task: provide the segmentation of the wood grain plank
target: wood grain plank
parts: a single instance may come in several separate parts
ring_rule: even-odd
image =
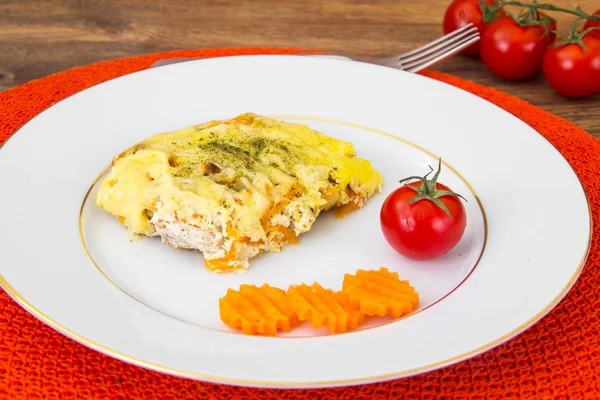
[[[262,0],[246,1],[224,0],[174,0],[167,2],[160,0],[0,0],[0,91],[74,66],[140,54],[178,49],[231,46],[255,46],[317,48],[333,51],[349,51],[371,55],[385,55],[413,48],[441,35],[441,21],[449,0],[302,0]],[[501,90],[535,104],[580,126],[600,139],[600,94],[581,100],[566,99],[555,93],[544,81],[542,76],[522,82],[506,82],[491,75],[477,59],[458,56],[439,64],[434,68]],[[562,31],[567,32],[573,19],[571,15],[554,14]],[[577,3],[589,13],[600,7],[600,0],[581,0]],[[573,7],[570,0],[553,0],[553,4],[565,7]]]

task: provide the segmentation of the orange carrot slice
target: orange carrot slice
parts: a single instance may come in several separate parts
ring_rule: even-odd
[[[246,334],[257,334],[274,335],[279,331],[288,331],[300,322],[290,306],[284,290],[265,284],[259,287],[252,285],[242,284],[238,291],[228,289],[227,294],[219,299],[220,317],[223,322],[234,329],[239,329]]]
[[[320,328],[326,325],[331,333],[340,333],[345,332],[349,329],[354,329],[364,322],[364,314],[351,307],[349,299],[346,294],[325,289],[319,283],[315,283],[311,286],[304,284],[290,286],[287,292],[287,296],[291,306],[300,321],[309,320],[313,328]]]
[[[381,268],[378,270],[358,270],[355,275],[345,274],[343,282],[343,287],[342,291],[348,295],[350,305],[357,308],[366,315],[371,316],[389,316],[396,318],[411,312],[418,306],[419,300],[418,294],[408,281],[400,280],[397,272],[391,272],[386,268]]]

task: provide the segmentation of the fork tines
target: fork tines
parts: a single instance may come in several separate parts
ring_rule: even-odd
[[[432,65],[456,53],[478,41],[480,37],[477,28],[471,23],[423,46],[400,55],[397,59],[400,68],[409,72],[415,72]]]

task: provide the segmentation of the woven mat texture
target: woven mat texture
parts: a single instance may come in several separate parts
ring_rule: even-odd
[[[439,72],[425,71],[425,75],[471,92],[501,107],[530,125],[553,144],[574,168],[583,183],[593,211],[594,232],[591,251],[581,277],[563,301],[547,316],[524,333],[504,344],[477,357],[436,371],[408,378],[375,384],[330,389],[296,390],[255,389],[205,383],[169,376],[126,364],[89,349],[57,333],[24,311],[4,292],[0,290],[0,399],[298,399],[445,399],[600,399],[600,141],[568,122],[526,102],[497,90]],[[61,72],[0,93],[0,144],[26,122],[51,105],[81,90],[110,79],[147,68],[158,59],[176,57],[223,56],[245,54],[287,54],[310,51],[301,49],[224,48],[181,51],[146,55],[98,63]]]

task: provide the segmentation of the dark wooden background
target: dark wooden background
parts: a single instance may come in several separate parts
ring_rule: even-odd
[[[230,46],[260,46],[316,48],[335,51],[351,51],[368,55],[388,55],[416,47],[441,35],[441,22],[448,0],[177,0],[0,0],[0,91],[55,72],[101,60],[175,49]],[[580,126],[600,139],[600,94],[584,100],[572,100],[559,96],[544,82],[543,75],[524,82],[505,82],[491,75],[477,59],[456,56],[439,64],[435,68],[515,95]],[[564,14],[554,14],[563,33],[568,31],[574,17]],[[600,7],[600,0],[579,0],[578,4],[590,14]],[[572,0],[553,0],[548,2],[565,7],[574,7]]]

